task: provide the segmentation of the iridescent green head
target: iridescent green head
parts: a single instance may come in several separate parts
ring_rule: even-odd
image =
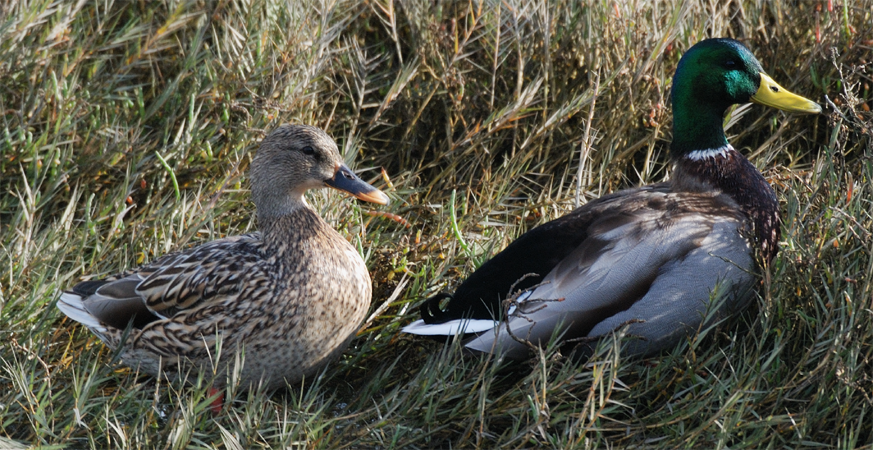
[[[674,158],[694,150],[716,149],[728,145],[721,125],[725,110],[733,104],[753,102],[792,112],[811,113],[821,113],[821,107],[812,101],[794,94],[781,87],[765,73],[760,63],[746,47],[734,39],[719,38],[703,40],[692,47],[681,58],[673,79],[672,95],[674,126],[672,149]]]

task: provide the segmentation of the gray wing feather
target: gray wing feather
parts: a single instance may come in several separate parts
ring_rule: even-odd
[[[156,318],[167,318],[150,310],[145,303],[142,297],[137,294],[136,289],[143,279],[136,272],[123,278],[111,281],[99,287],[94,293],[83,300],[84,309],[89,313],[103,323],[117,329],[125,329],[133,318],[137,318],[141,323],[145,323]]]
[[[514,335],[537,345],[544,345],[557,334],[567,338],[602,336],[630,320],[644,321],[631,325],[630,333],[639,335],[652,344],[639,344],[638,353],[675,343],[686,331],[676,323],[694,327],[701,322],[712,291],[720,278],[738,286],[750,286],[753,278],[746,271],[753,266],[748,242],[740,232],[741,221],[733,215],[702,214],[691,211],[665,219],[664,211],[644,208],[636,212],[636,219],[614,228],[605,227],[601,233],[595,233],[545,277],[544,284],[533,291],[529,298],[507,322]],[[504,323],[492,333],[485,333],[467,343],[467,348],[489,352],[496,343],[508,357],[523,358],[528,355],[528,347],[509,336]]]
[[[748,240],[737,231],[736,224],[728,222],[718,222],[699,248],[693,250],[683,259],[664,267],[663,274],[654,281],[646,297],[629,308],[601,322],[590,331],[590,337],[609,333],[631,320],[642,319],[646,321],[628,324],[628,333],[639,338],[628,343],[627,352],[635,354],[649,353],[673,346],[687,334],[699,328],[706,318],[716,320],[728,314],[742,309],[748,302],[755,277],[749,270],[754,265]]]

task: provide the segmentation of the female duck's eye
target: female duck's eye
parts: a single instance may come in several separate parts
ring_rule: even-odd
[[[306,155],[312,155],[315,153],[314,149],[310,146],[306,146],[302,148],[302,152]]]

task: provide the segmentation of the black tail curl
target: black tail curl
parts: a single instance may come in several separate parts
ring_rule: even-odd
[[[447,293],[440,293],[426,300],[420,307],[421,317],[426,324],[437,324],[446,322],[453,319],[448,313],[440,308],[440,303],[447,298],[451,301],[454,300],[454,295]]]

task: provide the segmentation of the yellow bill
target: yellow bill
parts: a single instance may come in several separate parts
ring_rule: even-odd
[[[752,102],[791,112],[819,114],[822,110],[820,105],[808,99],[795,94],[782,87],[766,74],[760,72],[761,82],[758,91],[751,98]]]

